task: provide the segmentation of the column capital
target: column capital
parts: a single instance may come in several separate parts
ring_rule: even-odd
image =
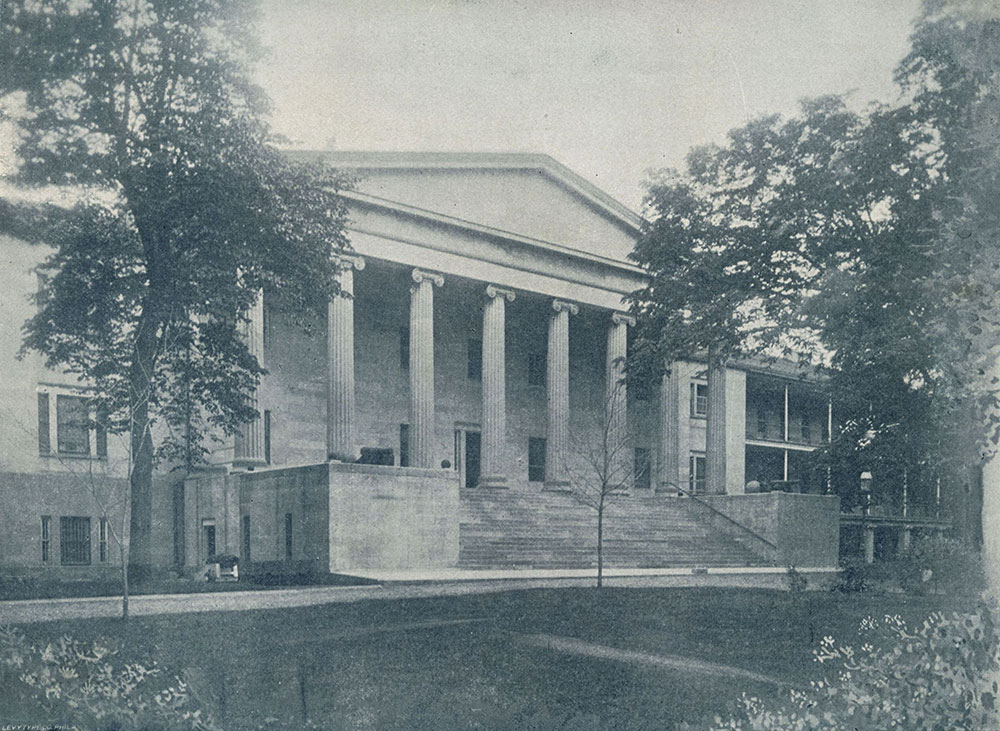
[[[627,313],[621,312],[613,312],[611,316],[612,323],[616,325],[623,325],[635,327],[636,321],[634,317]]]
[[[556,313],[565,311],[576,316],[579,312],[579,306],[574,303],[557,299],[552,300],[552,308]]]
[[[434,285],[438,287],[443,286],[444,278],[442,274],[416,268],[411,271],[411,277],[414,282],[418,284],[422,282],[426,279]]]
[[[495,298],[499,297],[504,298],[509,302],[513,302],[517,294],[513,290],[499,287],[490,283],[486,288],[486,293],[489,298]]]
[[[364,269],[366,264],[365,260],[362,256],[349,254],[340,254],[334,256],[334,261],[337,265],[339,269],[343,269],[352,268],[359,271]]]

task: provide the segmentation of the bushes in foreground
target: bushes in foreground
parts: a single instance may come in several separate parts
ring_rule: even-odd
[[[191,687],[181,679],[167,675],[156,663],[145,664],[122,661],[114,644],[101,641],[81,642],[66,636],[52,642],[30,643],[17,628],[0,628],[0,696],[6,722],[88,728],[142,729],[182,729],[205,730],[216,728],[212,720],[193,695]]]
[[[931,614],[919,627],[911,628],[897,616],[887,615],[881,619],[865,618],[859,628],[858,645],[839,644],[833,637],[824,637],[814,655],[816,661],[831,669],[824,680],[812,682],[807,690],[792,690],[786,700],[775,704],[744,695],[738,703],[738,712],[726,719],[717,717],[711,728],[735,731],[846,729],[960,729],[970,731],[985,731],[1000,728],[997,703],[1000,672],[1000,640],[997,610],[982,606],[976,613]]]

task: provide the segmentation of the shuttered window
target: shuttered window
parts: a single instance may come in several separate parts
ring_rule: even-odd
[[[37,393],[38,415],[38,445],[40,454],[47,454],[51,452],[50,426],[50,408],[49,395],[46,393]]]

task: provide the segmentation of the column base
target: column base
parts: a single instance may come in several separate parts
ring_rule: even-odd
[[[506,476],[502,475],[495,475],[493,476],[481,476],[476,486],[481,488],[492,489],[506,489],[509,487]]]
[[[572,485],[570,481],[566,480],[546,480],[543,484],[543,490],[547,492],[563,492],[565,493],[572,492]]]

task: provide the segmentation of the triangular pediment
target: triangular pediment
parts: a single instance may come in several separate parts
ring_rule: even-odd
[[[637,215],[599,189],[546,155],[527,154],[314,152],[310,153],[293,153],[295,157],[320,161],[358,177],[357,191],[372,199],[378,199],[527,238],[543,241],[598,256],[624,261],[632,249],[639,230],[640,220]]]

